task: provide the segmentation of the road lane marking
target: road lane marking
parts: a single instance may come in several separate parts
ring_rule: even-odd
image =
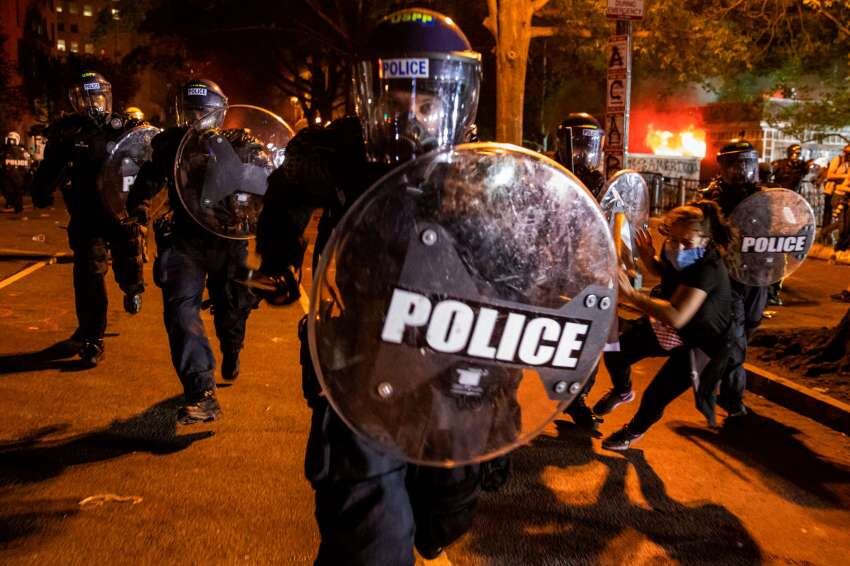
[[[0,289],[4,288],[27,276],[41,268],[46,266],[49,262],[40,261],[18,272],[7,278],[0,281]]]

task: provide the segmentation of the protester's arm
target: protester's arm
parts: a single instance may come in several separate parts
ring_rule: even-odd
[[[700,309],[708,295],[704,290],[683,285],[678,286],[670,301],[651,297],[638,292],[633,288],[626,273],[621,271],[619,277],[620,296],[648,315],[677,329],[681,328],[688,324]]]

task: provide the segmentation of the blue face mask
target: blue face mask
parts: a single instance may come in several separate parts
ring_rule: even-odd
[[[665,254],[667,258],[676,270],[680,271],[698,262],[704,256],[706,249],[704,246],[687,249],[680,249],[674,252],[669,246],[665,246]]]

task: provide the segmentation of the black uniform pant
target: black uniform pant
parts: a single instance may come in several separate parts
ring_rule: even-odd
[[[302,321],[300,332],[304,394],[312,410],[312,421],[305,458],[305,472],[315,491],[316,518],[321,538],[316,565],[414,565],[414,546],[425,551],[445,547],[460,538],[471,526],[479,488],[479,466],[444,469],[410,465],[374,448],[347,427],[319,393],[318,383],[311,360]]]
[[[28,181],[25,181],[23,175],[14,171],[8,170],[0,170],[0,175],[4,175],[6,179],[0,179],[0,188],[6,202],[6,206],[14,209],[15,212],[21,212],[23,208],[23,198]]]
[[[175,238],[159,250],[154,266],[155,283],[163,290],[164,322],[168,336],[172,362],[182,383],[187,398],[197,398],[206,391],[215,389],[215,361],[200,315],[204,289],[208,288],[215,329],[222,351],[238,352],[243,345],[248,317],[255,303],[255,298],[248,288],[233,279],[245,276],[247,249],[247,242],[211,238]]]
[[[117,283],[125,294],[136,294],[144,291],[144,283],[142,271],[141,243],[137,226],[124,226],[117,223],[104,225],[97,231],[90,221],[78,221],[72,218],[68,229],[70,246],[74,252],[73,281],[78,328],[74,335],[75,339],[102,339],[106,331],[108,302],[105,279],[111,254],[113,271]]]
[[[768,295],[768,287],[752,287],[733,282],[732,289],[732,338],[725,370],[720,381],[720,389],[717,403],[732,414],[744,410],[743,397],[746,386],[746,372],[743,366],[746,359],[749,338],[760,324],[767,301]]]

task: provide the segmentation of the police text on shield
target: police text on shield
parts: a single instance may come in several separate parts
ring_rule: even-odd
[[[423,330],[425,341],[429,347],[440,353],[464,355],[472,358],[492,360],[527,366],[543,366],[561,369],[573,369],[577,367],[580,355],[591,325],[589,321],[514,311],[501,307],[482,305],[471,306],[458,300],[447,299],[434,303],[426,295],[395,288],[385,319],[381,336],[385,342],[403,344],[406,330],[414,328],[420,338]]]

